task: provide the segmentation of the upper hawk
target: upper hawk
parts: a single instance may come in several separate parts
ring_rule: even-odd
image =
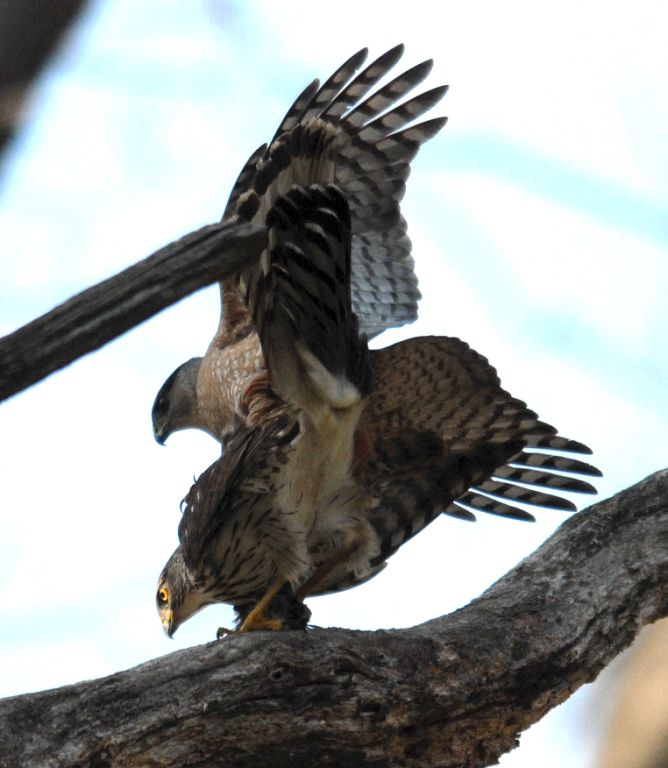
[[[224,221],[264,222],[275,201],[294,185],[335,184],[347,200],[350,211],[350,298],[360,333],[370,338],[388,328],[415,320],[419,295],[409,240],[400,207],[412,161],[422,143],[434,136],[447,121],[442,117],[411,124],[443,98],[448,86],[435,87],[398,104],[432,70],[431,59],[408,69],[369,95],[403,55],[403,46],[399,44],[357,73],[368,55],[365,48],[346,61],[321,87],[316,79],[298,97],[281,122],[271,142],[258,148],[248,159],[234,185],[223,216]],[[258,424],[264,416],[264,393],[270,402],[273,397],[260,344],[248,306],[256,277],[266,265],[271,242],[265,251],[259,267],[245,274],[240,281],[232,278],[221,283],[221,314],[219,327],[203,358],[193,358],[176,369],[163,385],[154,402],[152,414],[155,438],[162,443],[175,430],[197,426],[223,442],[244,424]],[[309,276],[301,272],[302,289],[308,292]]]

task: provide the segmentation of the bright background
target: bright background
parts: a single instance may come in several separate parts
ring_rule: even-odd
[[[325,77],[352,52],[367,44],[373,58],[398,42],[406,43],[405,67],[432,56],[437,64],[426,86],[449,82],[452,89],[436,113],[450,115],[449,125],[418,155],[404,205],[423,295],[419,322],[379,341],[426,333],[460,336],[492,360],[507,387],[566,435],[589,443],[605,476],[598,486],[604,498],[668,464],[667,296],[668,113],[664,2],[560,2],[270,3],[100,0],[93,2],[36,90],[28,122],[4,162],[0,193],[0,333],[7,333],[75,293],[135,262],[174,238],[219,218],[232,183],[249,152],[271,136],[291,101],[314,76]],[[124,337],[0,406],[1,525],[0,554],[0,695],[12,695],[108,674],[163,654],[213,639],[215,628],[232,620],[226,607],[208,608],[183,627],[171,643],[163,635],[153,605],[158,572],[175,545],[180,501],[192,481],[217,455],[217,445],[202,433],[179,433],[162,449],[153,442],[149,407],[163,379],[183,360],[204,352],[218,321],[218,291],[213,287],[174,306]],[[403,548],[377,580],[348,593],[310,601],[314,624],[363,628],[407,626],[461,607],[542,542],[564,517],[547,511],[534,526],[482,517],[475,526],[444,517]],[[520,749],[502,759],[502,766],[590,766],[606,711],[587,687],[523,736]]]

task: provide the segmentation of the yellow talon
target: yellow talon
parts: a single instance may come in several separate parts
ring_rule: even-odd
[[[243,632],[267,630],[275,631],[279,631],[283,629],[283,622],[279,619],[266,618],[265,613],[270,604],[273,599],[283,586],[285,582],[285,579],[277,579],[262,598],[249,613],[246,617],[238,631]]]
[[[243,632],[267,630],[274,631],[281,631],[283,628],[283,622],[279,619],[273,619],[260,615],[254,616],[252,610],[242,624],[238,631]]]

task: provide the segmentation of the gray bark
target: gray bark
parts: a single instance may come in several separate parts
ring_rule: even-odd
[[[0,766],[161,768],[292,766],[477,766],[493,765],[500,755],[516,746],[519,734],[588,681],[629,644],[642,626],[668,614],[668,469],[573,516],[534,553],[464,609],[408,630],[361,632],[337,629],[239,635],[177,653],[103,679],[0,701]]]
[[[189,294],[211,283],[234,275],[257,259],[266,242],[265,227],[252,224],[222,224],[206,226],[170,244],[114,276],[78,294],[49,312],[0,340],[0,401],[26,388],[85,354],[98,348]]]

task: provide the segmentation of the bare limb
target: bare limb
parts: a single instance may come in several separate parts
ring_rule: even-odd
[[[85,0],[28,0],[1,0],[0,5],[0,109],[0,153],[20,124],[23,107],[33,82],[50,57],[63,35],[85,5]]]
[[[250,224],[217,224],[204,227],[164,247],[152,255],[110,278],[78,294],[49,312],[10,334],[0,339],[0,401],[28,387],[83,355],[96,349],[191,293],[213,282],[231,276],[257,259],[266,241],[266,233],[262,226]]]
[[[216,765],[239,768],[265,766],[488,766],[517,744],[518,734],[589,681],[629,643],[642,626],[668,614],[668,469],[570,518],[547,542],[470,605],[450,615],[408,630],[357,632],[334,629],[294,633],[237,636],[173,654],[101,680],[4,700],[0,705],[0,765],[78,766],[191,768]]]

